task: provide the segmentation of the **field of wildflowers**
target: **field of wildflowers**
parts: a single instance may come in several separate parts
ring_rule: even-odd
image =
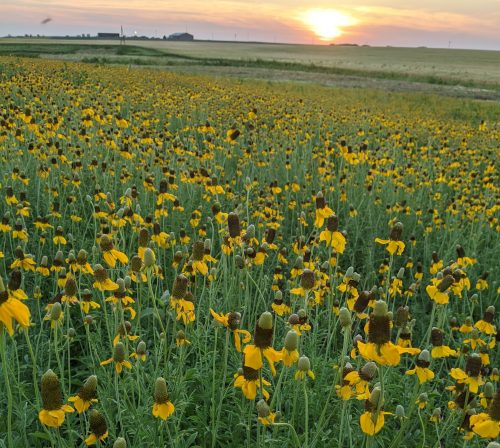
[[[273,447],[498,447],[500,420],[498,317],[495,306],[499,293],[498,149],[500,133],[499,108],[492,104],[450,99],[198,77],[165,72],[4,57],[0,61],[0,447],[216,447],[220,446]]]

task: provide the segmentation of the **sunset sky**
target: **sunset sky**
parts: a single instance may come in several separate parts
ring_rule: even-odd
[[[294,43],[352,43],[376,45],[444,47],[471,48],[500,50],[500,0],[388,0],[317,1],[313,0],[208,0],[87,0],[83,1],[63,0],[0,0],[0,36],[32,34],[59,35],[94,34],[98,32],[119,32],[122,24],[125,33],[160,37],[178,31],[188,31],[200,39],[283,42]],[[40,24],[45,18],[51,18],[51,22]]]

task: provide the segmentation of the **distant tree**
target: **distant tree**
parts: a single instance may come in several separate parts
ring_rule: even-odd
[[[167,40],[166,34],[165,36],[164,34],[162,39],[164,40]]]

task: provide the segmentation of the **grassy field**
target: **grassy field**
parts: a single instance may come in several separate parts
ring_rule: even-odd
[[[316,83],[274,82],[188,74],[188,67],[216,69],[191,56],[170,54],[155,48],[68,45],[25,46],[9,43],[0,59],[0,448],[169,447],[417,448],[428,447],[496,448],[500,425],[498,302],[500,268],[498,151],[500,139],[500,103],[424,94],[324,87]],[[83,53],[89,62],[95,57],[168,59],[161,70],[110,64],[70,61]],[[278,70],[270,67],[226,65],[222,69]]]
[[[142,65],[163,65],[175,63],[183,65],[196,63],[206,65],[229,65],[312,71],[324,73],[391,79],[404,79],[429,83],[450,84],[500,89],[500,52],[490,51],[415,48],[324,46],[271,44],[218,42],[183,42],[130,40],[127,44],[129,50],[116,49],[117,41],[96,40],[32,39],[1,39],[0,44],[1,53],[30,54],[42,54],[76,59],[93,58],[116,62],[132,56]]]

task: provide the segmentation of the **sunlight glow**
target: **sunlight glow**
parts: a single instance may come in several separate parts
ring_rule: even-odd
[[[303,22],[322,40],[329,40],[341,36],[344,32],[342,28],[353,25],[358,22],[353,17],[335,10],[327,9],[313,9],[305,12],[302,17]]]

